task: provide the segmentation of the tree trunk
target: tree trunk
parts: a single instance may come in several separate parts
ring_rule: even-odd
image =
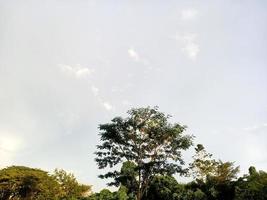
[[[141,171],[139,167],[138,176],[138,187],[136,200],[141,200]]]
[[[136,200],[141,200],[141,193],[139,189],[137,195]]]

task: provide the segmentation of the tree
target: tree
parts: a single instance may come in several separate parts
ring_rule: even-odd
[[[205,181],[208,175],[214,175],[217,167],[217,163],[214,158],[213,160],[212,158],[212,154],[208,153],[202,144],[198,144],[195,149],[195,154],[193,157],[193,161],[194,162],[190,163],[190,169],[193,175],[193,177],[198,179],[202,181]]]
[[[98,151],[96,152],[97,158],[95,159],[100,169],[108,167],[112,168],[118,164],[129,160],[137,166],[133,169],[136,173],[136,199],[140,200],[146,191],[149,184],[154,177],[159,174],[166,175],[171,175],[177,173],[183,174],[187,171],[181,167],[185,164],[182,158],[182,150],[188,149],[192,144],[193,137],[189,135],[185,135],[186,126],[182,126],[177,123],[172,124],[168,121],[170,116],[158,111],[158,107],[152,108],[149,107],[145,108],[132,109],[128,111],[128,117],[124,118],[120,117],[116,117],[110,121],[112,123],[101,124],[99,127],[102,144],[97,146]],[[113,178],[115,181],[109,184],[118,186],[117,178],[122,174],[118,171],[114,170],[100,176],[100,178]]]
[[[127,194],[127,188],[125,186],[121,186],[117,192],[116,191],[115,198],[117,200],[129,200],[130,199]]]
[[[133,196],[135,192],[138,188],[137,187],[137,179],[138,174],[136,170],[136,164],[130,161],[125,161],[127,162],[124,162],[121,168],[120,174],[116,179],[115,177],[115,182],[120,185],[127,188],[127,193],[129,196]]]
[[[203,145],[198,144],[195,149],[196,153],[193,157],[193,162],[189,165],[192,172],[193,176],[196,180],[197,188],[201,190],[201,192],[196,192],[199,196],[203,191],[207,195],[208,199],[214,199],[218,200],[225,199],[229,199],[229,200],[234,198],[235,188],[233,181],[236,178],[239,171],[239,167],[235,167],[233,162],[223,162],[220,160],[216,160],[212,158],[212,154],[208,153],[205,149]]]
[[[234,164],[234,162],[223,162],[220,160],[219,160],[216,165],[215,175],[214,176],[215,180],[219,183],[222,183],[232,181],[232,180],[237,178],[237,175],[239,171],[239,166],[235,167]]]
[[[3,200],[13,199],[14,200],[20,199],[21,200],[60,200],[81,199],[86,193],[90,192],[91,187],[86,185],[79,184],[73,175],[68,173],[63,170],[55,170],[54,175],[50,175],[48,172],[38,169],[31,168],[22,166],[12,166],[0,170],[0,199]]]
[[[238,179],[237,183],[236,192],[236,196],[235,200],[248,200],[252,199],[263,200],[267,199],[267,172],[261,171],[257,171],[255,167],[250,167],[249,170],[249,175],[245,175],[241,178]]]
[[[211,177],[215,178],[218,182],[223,182],[230,181],[236,178],[239,171],[239,165],[238,167],[234,167],[234,162],[224,162],[220,160],[218,161],[212,158],[212,154],[211,154],[207,152],[202,144],[198,144],[196,148],[195,149],[196,153],[193,157],[193,161],[190,165],[190,170],[192,171],[193,177],[205,182],[207,178],[207,177]]]
[[[148,189],[148,191],[146,195],[145,196],[146,198],[144,199],[155,200],[174,200],[182,194],[183,194],[183,186],[178,184],[175,178],[170,176],[158,176],[154,177]]]
[[[91,190],[91,186],[80,184],[78,182],[72,173],[68,173],[62,169],[56,169],[54,172],[53,176],[55,180],[59,183],[60,193],[60,198],[65,200],[82,198],[83,197],[89,194]]]
[[[32,199],[39,200],[44,200],[48,199],[53,200],[57,200],[59,196],[59,185],[47,172],[37,169],[30,168],[21,166],[14,166],[8,167],[0,170],[0,200],[15,199],[28,200]]]
[[[108,189],[104,189],[102,190],[98,193],[92,194],[89,198],[89,200],[115,200],[114,194],[110,191]]]

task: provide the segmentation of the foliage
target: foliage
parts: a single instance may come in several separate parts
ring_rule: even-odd
[[[170,200],[179,199],[180,197],[184,195],[184,185],[182,185],[178,184],[175,178],[170,176],[157,176],[153,178],[153,179],[146,195],[144,199],[155,200]]]
[[[221,160],[217,161],[211,157],[213,155],[207,152],[202,144],[198,144],[196,148],[195,149],[196,153],[193,157],[193,161],[190,165],[190,169],[193,177],[200,180],[205,182],[208,177],[213,177],[218,182],[225,182],[230,181],[236,178],[239,171],[239,167],[234,167],[234,162],[222,162]]]
[[[131,199],[127,194],[128,191],[126,187],[125,186],[121,186],[118,191],[115,195],[116,195],[115,198],[117,200],[130,200]]]
[[[137,187],[138,184],[137,181],[138,174],[136,170],[137,165],[133,162],[129,161],[125,161],[127,162],[124,162],[121,168],[120,175],[115,179],[116,181],[117,182],[121,184],[121,186],[127,188],[127,194],[129,194],[133,196],[135,195],[135,190],[136,192],[138,188]]]
[[[223,199],[221,200],[228,199],[233,199],[235,195],[235,184],[234,180],[237,178],[237,174],[239,171],[239,167],[235,167],[233,162],[224,162],[220,160],[216,160],[212,158],[212,154],[207,153],[203,145],[200,144],[199,143],[195,149],[197,151],[193,157],[193,161],[190,165],[190,167],[193,177],[196,178],[195,183],[197,184],[191,184],[192,188],[190,188],[194,191],[200,190],[198,193],[198,197],[203,191],[205,194],[205,198],[210,199],[218,200]]]
[[[199,143],[195,149],[195,154],[193,157],[193,161],[194,162],[190,163],[190,169],[194,178],[201,179],[199,180],[205,181],[207,177],[207,176],[214,175],[216,170],[217,164],[218,163],[214,160],[216,159],[212,159],[212,154],[206,152],[206,151],[203,145]]]
[[[38,169],[34,169],[26,167],[18,166],[13,166],[0,170],[0,200],[15,199],[30,199],[43,200],[48,199],[55,200],[59,198],[59,184],[46,172]]]
[[[95,193],[91,195],[88,199],[89,200],[134,200],[132,199],[127,194],[127,188],[123,186],[121,187],[120,187],[118,191],[114,192],[109,191],[108,189],[104,189],[99,192],[100,193]]]
[[[91,200],[113,200],[115,199],[115,195],[110,191],[108,189],[104,189],[102,190],[98,193],[96,193],[92,195],[87,199]]]
[[[250,167],[249,170],[249,175],[245,175],[237,181],[236,193],[236,197],[235,200],[248,200],[252,199],[263,200],[267,199],[267,173],[263,171],[256,171],[255,167]]]
[[[73,200],[82,199],[85,197],[85,193],[90,191],[91,187],[86,185],[82,185],[78,183],[73,175],[68,173],[63,170],[56,170],[53,176],[44,171],[43,170],[20,166],[12,166],[0,170],[0,199],[3,200],[11,199],[16,200]]]
[[[234,167],[234,162],[223,162],[220,160],[219,160],[216,165],[214,178],[215,178],[218,183],[222,183],[231,181],[237,178],[237,174],[239,171],[239,165],[238,167]]]
[[[59,183],[60,187],[60,198],[63,199],[68,200],[80,198],[90,194],[87,194],[90,192],[91,188],[91,186],[79,184],[74,175],[65,171],[61,169],[57,169],[54,171],[53,178]]]
[[[167,175],[171,175],[177,173],[184,174],[186,171],[181,167],[184,163],[180,152],[189,148],[192,144],[192,136],[184,134],[186,127],[179,124],[178,123],[172,124],[168,122],[170,116],[158,111],[158,109],[149,107],[145,108],[133,109],[128,112],[128,118],[116,117],[110,121],[112,123],[102,124],[99,127],[102,144],[97,146],[98,150],[96,153],[97,156],[96,161],[100,169],[108,167],[113,167],[128,160],[136,165],[134,169],[137,175],[135,188],[137,188],[136,192],[137,199],[141,199],[154,176],[158,174]],[[113,178],[115,181],[109,184],[118,186],[120,183],[118,178],[121,174],[121,172],[115,170],[100,176],[102,178]]]

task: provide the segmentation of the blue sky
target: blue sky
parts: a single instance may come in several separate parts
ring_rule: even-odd
[[[74,173],[80,181],[94,185],[94,191],[104,187],[106,182],[97,178],[97,174],[101,173],[96,166],[93,153],[99,141],[97,128],[100,123],[104,123],[116,116],[125,115],[126,111],[132,107],[149,106],[159,106],[160,110],[173,116],[171,120],[188,126],[188,133],[196,135],[195,143],[203,143],[209,152],[213,153],[214,157],[227,161],[232,161],[241,166],[241,172],[245,173],[250,164],[266,171],[267,165],[267,87],[267,1],[248,1],[244,0],[226,1],[147,1],[136,0],[113,1],[59,0],[33,1],[0,0],[0,148],[1,166],[14,165],[24,165],[50,170],[57,168],[63,168]],[[189,159],[191,154],[186,152],[185,157]]]

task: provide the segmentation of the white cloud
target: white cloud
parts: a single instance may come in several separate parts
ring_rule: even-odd
[[[6,136],[1,136],[0,141],[0,147],[1,151],[12,152],[14,152],[19,149],[21,145],[21,141],[16,137]]]
[[[182,49],[187,55],[190,59],[195,60],[199,52],[199,46],[195,43],[190,43],[188,44]]]
[[[59,66],[62,72],[67,74],[71,76],[74,76],[79,79],[79,78],[83,78],[88,76],[92,74],[95,71],[92,69],[90,69],[86,67],[84,67],[80,65],[70,66],[71,65],[60,64]]]
[[[114,108],[111,104],[107,102],[103,102],[103,105],[105,109],[109,111],[114,109]]]
[[[96,86],[92,85],[91,87],[92,93],[93,91],[94,96],[98,96],[99,92],[99,90]]]
[[[182,10],[181,13],[181,19],[184,20],[191,20],[195,18],[197,16],[198,12],[197,10],[193,9],[184,9],[186,10]]]
[[[250,162],[251,163],[260,162],[266,159],[266,155],[264,154],[262,154],[262,152],[266,152],[266,140],[264,136],[262,137],[255,137],[255,135],[249,135],[245,137],[244,137],[242,141],[242,143],[244,146],[244,152],[246,156],[246,160],[247,158]]]
[[[77,77],[79,78],[82,77],[87,76],[91,74],[91,71],[87,68],[79,68],[81,69],[77,69],[76,73],[75,71]]]
[[[132,106],[132,103],[131,102],[127,100],[123,100],[122,103],[124,106]]]
[[[147,59],[141,56],[140,55],[134,48],[129,48],[128,50],[128,54],[130,58],[136,62],[140,63],[146,66],[150,65],[150,61]]]
[[[59,66],[62,71],[62,72],[67,73],[72,73],[73,71],[73,67],[72,67],[68,65],[66,65],[60,64]]]
[[[267,123],[263,123],[263,124],[254,125],[247,127],[246,127],[242,130],[249,131],[262,131],[266,129],[267,127]]]
[[[196,59],[198,55],[200,50],[199,46],[196,41],[197,37],[197,34],[185,34],[181,35],[177,34],[174,38],[182,47],[181,49],[184,53],[189,59],[194,60]]]
[[[128,48],[128,53],[129,57],[130,57],[135,61],[137,62],[140,61],[140,57],[138,53],[132,48],[130,48],[129,50]]]
[[[14,136],[10,136],[9,134],[2,134],[1,132],[0,137],[0,153],[1,161],[0,166],[6,166],[12,164],[12,162],[15,156],[17,151],[21,148],[22,144],[22,142],[19,138]]]

